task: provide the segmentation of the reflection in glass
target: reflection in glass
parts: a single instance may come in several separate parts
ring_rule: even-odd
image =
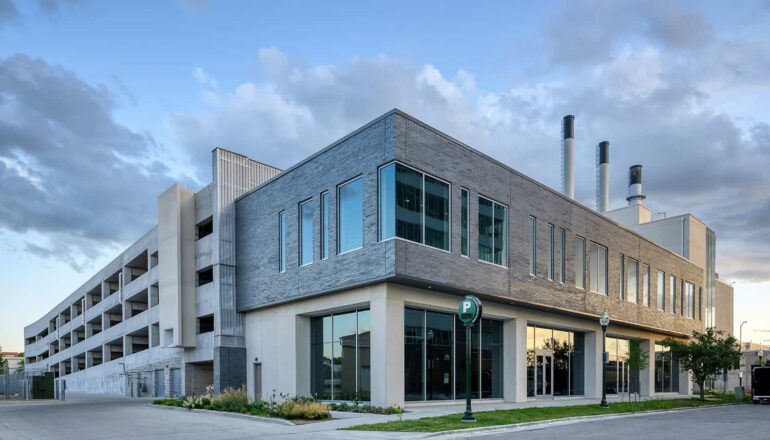
[[[319,399],[328,400],[370,400],[370,337],[369,310],[363,310],[334,315],[311,318],[311,393]]]
[[[329,257],[329,215],[328,196],[328,192],[323,192],[320,199],[321,207],[320,232],[320,248],[321,260]]]
[[[404,359],[405,357],[405,401],[417,401],[424,400],[423,375],[423,363],[425,358],[424,353],[425,314],[423,310],[405,309],[405,314],[404,318],[405,326],[404,330],[405,338]]]
[[[311,263],[313,259],[313,206],[311,201],[300,203],[299,213],[300,217],[299,226],[299,237],[300,241],[299,246],[299,265],[301,266]]]
[[[342,185],[338,189],[338,217],[337,224],[338,252],[341,253],[359,248],[363,246],[363,179],[359,177],[354,180]]]
[[[567,331],[534,326],[527,326],[527,396],[532,397],[578,395],[584,394],[584,334]]]
[[[493,263],[500,265],[507,265],[507,208],[499,204],[495,203],[494,206],[494,239],[493,244],[494,250]]]
[[[426,312],[426,400],[445,400],[452,399],[452,361],[454,316],[444,313]]]
[[[493,251],[492,247],[493,243],[493,203],[485,198],[479,197],[478,202],[478,257],[480,260],[488,262],[493,262]]]
[[[468,245],[469,237],[469,194],[466,189],[462,189],[461,194],[461,255],[465,256],[469,256],[469,249]]]
[[[450,223],[449,220],[449,185],[446,183],[426,175],[424,179],[425,189],[425,244],[443,250],[449,250]]]

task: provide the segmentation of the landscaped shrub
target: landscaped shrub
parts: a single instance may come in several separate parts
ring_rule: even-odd
[[[182,407],[189,409],[203,409],[263,416],[279,417],[287,419],[321,420],[330,418],[329,407],[311,397],[289,397],[289,395],[274,392],[269,401],[249,402],[248,395],[245,387],[239,388],[228,388],[219,395],[213,396],[211,387],[207,387],[207,394],[182,398],[157,399],[153,403],[159,405]]]
[[[362,404],[358,401],[351,403],[331,403],[328,405],[331,410],[343,412],[363,413],[380,414],[388,415],[395,414],[404,414],[404,409],[396,405],[388,407],[383,407],[373,406],[369,404]]]
[[[211,400],[211,405],[212,409],[230,412],[239,412],[247,406],[249,402],[248,395],[245,387],[235,388],[230,387],[226,389],[220,394]]]
[[[306,401],[295,399],[288,399],[276,406],[275,411],[275,415],[283,418],[290,419],[317,420],[328,419],[330,416],[328,405],[314,401]]]

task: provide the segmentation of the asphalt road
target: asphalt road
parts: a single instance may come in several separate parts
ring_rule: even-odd
[[[553,440],[557,439],[580,440],[662,440],[671,439],[684,440],[688,439],[707,440],[770,440],[770,405],[740,405],[684,411],[643,415],[605,420],[601,420],[537,428],[529,431],[510,431],[479,436],[485,440],[498,439],[533,440]]]
[[[203,440],[262,439],[403,439],[416,439],[425,435],[417,433],[377,433],[354,431],[338,431],[337,427],[364,422],[353,418],[296,426],[286,426],[218,414],[191,412],[148,407],[148,402],[128,399],[110,400],[101,399],[66,402],[6,404],[0,402],[0,440],[102,440],[199,439]],[[479,432],[472,435],[455,435],[448,438],[466,438],[532,440],[541,439],[598,440],[605,439],[618,440],[713,439],[770,440],[770,405],[741,405],[657,414],[652,414],[612,419],[534,427],[527,430],[520,429],[501,432]]]

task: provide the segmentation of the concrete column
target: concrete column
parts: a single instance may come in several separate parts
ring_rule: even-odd
[[[585,396],[589,398],[601,398],[602,390],[603,365],[602,360],[603,355],[602,348],[602,333],[600,328],[596,331],[590,332],[585,332]]]
[[[652,340],[642,340],[640,343],[640,349],[641,353],[647,353],[648,357],[648,365],[646,369],[640,369],[640,395],[644,397],[654,396],[655,390],[655,342]]]
[[[109,345],[105,343],[102,347],[103,357],[102,355],[103,361],[103,363],[109,362],[111,359],[111,350]]]
[[[371,404],[377,406],[404,405],[404,301],[388,291],[388,285],[382,285],[373,295],[370,303],[371,329]]]
[[[93,367],[93,352],[91,351],[87,351],[85,354],[86,369],[87,368]]]
[[[311,318],[304,316],[295,316],[295,338],[296,360],[296,395],[301,396],[307,396],[311,395],[311,362],[310,357],[311,351],[310,334]],[[251,371],[253,375],[253,358],[249,363]],[[263,395],[266,390],[262,389]]]
[[[523,319],[513,319],[504,321],[503,332],[503,368],[504,374],[503,395],[505,402],[523,402],[527,400],[527,343],[526,339],[527,329],[527,321]]]

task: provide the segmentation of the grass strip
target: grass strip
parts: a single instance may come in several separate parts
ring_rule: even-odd
[[[681,399],[651,400],[633,403],[623,402],[611,402],[609,408],[601,408],[598,404],[551,407],[536,407],[506,410],[484,411],[475,413],[476,422],[469,423],[461,421],[462,413],[408,420],[400,420],[382,423],[353,426],[343,429],[347,430],[392,432],[396,431],[415,432],[440,432],[461,429],[506,425],[560,419],[573,417],[642,412],[698,407],[709,405],[735,403],[735,400],[719,399],[710,399],[704,400],[685,398]]]

